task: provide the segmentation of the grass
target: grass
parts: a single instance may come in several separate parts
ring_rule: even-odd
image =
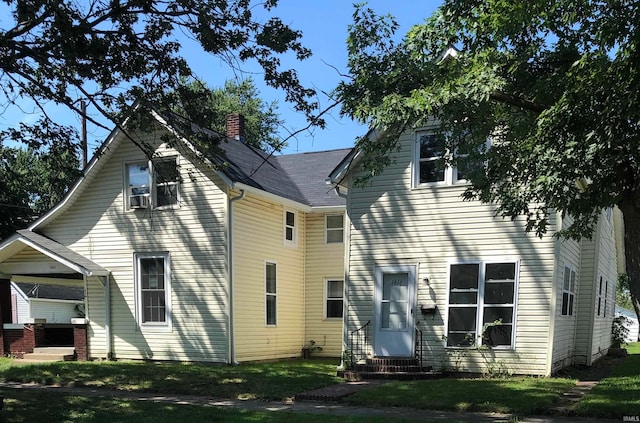
[[[544,412],[564,392],[568,390],[575,384],[575,380],[556,378],[511,377],[507,378],[446,379],[404,382],[395,382],[359,392],[347,398],[349,404],[365,406],[410,406],[415,408],[460,411],[512,413],[520,415],[528,415]]]
[[[577,404],[576,413],[583,416],[617,418],[621,419],[625,416],[640,416],[640,343],[634,343],[627,346],[628,357],[614,369],[611,375],[603,380],[597,385]]]
[[[146,392],[182,395],[197,395],[221,398],[280,400],[287,399],[300,392],[342,382],[336,375],[337,360],[288,360],[275,362],[243,364],[236,366],[227,366],[200,364],[126,362],[66,362],[31,365],[15,365],[11,359],[0,359],[0,381],[9,382],[34,383],[50,385],[99,387],[125,391]]]
[[[279,400],[289,398],[299,392],[342,382],[335,374],[337,360],[288,360],[275,362],[243,364],[235,367],[195,364],[126,362],[57,363],[34,365],[17,365],[11,359],[0,359],[0,381],[109,388],[123,391],[161,393],[168,395],[196,395],[220,398]],[[569,377],[544,378],[522,377],[430,380],[426,381],[394,382],[365,390],[344,399],[350,404],[370,407],[391,406],[406,406],[423,409],[512,413],[518,415],[542,414],[575,384],[575,373]],[[51,421],[105,421],[110,417],[118,416],[114,419],[145,421],[147,413],[158,416],[154,410],[175,413],[175,419],[184,418],[212,421],[252,421],[264,419],[264,415],[194,406],[185,408],[167,404],[155,405],[119,398],[83,398],[58,394],[63,407],[47,402],[46,408],[53,407]],[[640,343],[628,345],[629,355],[577,405],[576,413],[582,416],[616,418],[627,416],[640,416]],[[43,394],[34,392],[4,390],[9,408],[37,410],[43,404],[31,399]],[[298,421],[300,417],[289,420],[277,413],[278,417],[269,413],[269,420],[279,422]],[[306,419],[310,422],[329,421],[327,416],[321,416],[322,420]],[[2,419],[9,414],[0,413],[0,422],[8,421]],[[10,421],[25,421],[18,417]],[[19,411],[16,416],[27,415]],[[84,415],[94,415],[94,420]]]
[[[80,422],[105,423],[130,421],[156,423],[160,421],[175,421],[248,423],[268,421],[278,423],[290,423],[302,421],[306,423],[361,423],[368,422],[383,423],[391,421],[398,422],[402,420],[383,418],[296,414],[288,412],[258,412],[223,408],[130,400],[118,398],[90,397],[67,395],[57,393],[21,390],[0,390],[1,395],[5,396],[4,408],[0,413],[0,422]]]

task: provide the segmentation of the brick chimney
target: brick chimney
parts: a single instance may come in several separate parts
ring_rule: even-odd
[[[227,115],[226,126],[226,136],[245,143],[245,120],[243,115],[238,113],[235,113]]]

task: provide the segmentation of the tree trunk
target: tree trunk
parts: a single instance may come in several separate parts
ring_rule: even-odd
[[[626,264],[626,270],[629,280],[629,287],[632,303],[637,316],[640,322],[640,208],[637,202],[630,199],[621,202],[619,207],[623,214],[624,226],[624,240]],[[640,340],[640,331],[636,334],[636,339]]]

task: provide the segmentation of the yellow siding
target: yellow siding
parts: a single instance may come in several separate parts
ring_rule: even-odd
[[[474,202],[463,202],[460,197],[465,185],[411,188],[411,169],[413,134],[407,134],[400,138],[402,149],[395,156],[396,161],[365,188],[349,187],[348,212],[351,220],[348,275],[349,297],[344,342],[348,346],[348,333],[373,318],[373,304],[375,267],[383,265],[418,265],[416,305],[435,303],[438,311],[434,317],[417,315],[422,329],[426,360],[437,369],[457,367],[461,370],[481,371],[490,366],[502,365],[509,371],[518,373],[545,374],[550,321],[551,298],[555,268],[554,240],[550,236],[540,239],[531,234],[523,234],[524,224],[520,219],[514,222],[493,216],[493,207]],[[517,290],[515,350],[493,350],[484,356],[469,350],[461,354],[460,350],[446,349],[443,340],[447,310],[448,271],[450,262],[513,258],[521,263]]]
[[[234,297],[235,352],[237,361],[249,361],[299,356],[304,342],[304,262],[305,240],[305,213],[296,212],[297,246],[284,246],[284,213],[285,209],[282,205],[258,198],[252,195],[248,195],[243,199],[233,203]],[[277,264],[277,326],[267,326],[265,318],[265,264],[268,260]]]
[[[314,352],[313,355],[339,357],[342,352],[341,334],[342,330],[342,319],[325,318],[325,284],[327,279],[338,280],[344,280],[344,265],[345,243],[325,243],[325,213],[307,214],[306,224],[305,297],[305,344],[315,340],[315,345],[322,347],[322,351]]]
[[[172,209],[124,211],[124,162],[146,159],[143,153],[130,142],[125,139],[121,144],[111,147],[110,156],[83,195],[71,208],[41,229],[46,235],[84,255],[112,272],[111,297],[111,332],[113,336],[113,353],[116,358],[140,358],[227,362],[226,255],[225,221],[226,195],[211,180],[212,174],[195,167],[183,157],[179,157],[180,183],[180,206]],[[157,252],[168,251],[171,259],[172,311],[172,330],[168,332],[139,331],[135,322],[135,295],[133,269],[135,252]],[[103,288],[96,279],[89,282],[90,356],[105,356]],[[175,156],[178,152],[161,143],[160,132],[145,134],[139,141],[156,146],[157,155]]]

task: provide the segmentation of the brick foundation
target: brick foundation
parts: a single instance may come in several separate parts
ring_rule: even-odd
[[[23,358],[24,354],[33,352],[36,345],[36,334],[33,325],[25,325],[23,329],[4,329],[4,351],[13,356],[19,358]]]
[[[87,333],[87,324],[73,324],[74,342],[76,357],[77,361],[88,361]]]

